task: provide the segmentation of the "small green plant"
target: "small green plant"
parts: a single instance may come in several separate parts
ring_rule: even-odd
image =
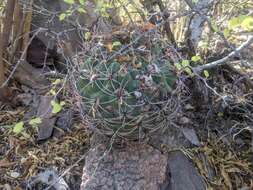
[[[69,7],[66,11],[62,12],[59,16],[59,20],[62,21],[63,21],[68,17],[72,15],[76,12],[80,14],[86,13],[85,0],[80,0],[77,2],[73,0],[63,0],[65,3],[69,5]],[[109,17],[108,11],[107,10],[113,7],[109,3],[102,0],[97,0],[93,3],[95,3],[95,7],[94,11],[100,14],[100,16],[105,17]]]
[[[191,69],[190,66],[190,61],[188,60],[182,60],[181,63],[176,63],[174,64],[175,66],[178,71],[183,71],[187,73],[188,75],[192,75],[193,74]]]
[[[40,124],[42,123],[42,119],[40,117],[36,117],[28,121],[23,121],[17,122],[17,123],[13,125],[12,130],[12,132],[16,135],[22,135],[24,137],[29,138],[30,136],[26,131],[25,124],[29,124],[31,127],[35,128]]]
[[[52,113],[54,114],[59,113],[62,109],[62,108],[65,104],[64,100],[63,102],[62,100],[59,104],[57,101],[53,100],[51,102],[52,109]]]
[[[210,76],[208,71],[206,70],[204,70],[203,73],[206,78],[210,78],[208,77]]]
[[[29,125],[33,126],[34,127],[35,127],[40,124],[42,123],[42,119],[39,117],[35,117],[37,118],[32,119],[29,121]]]
[[[227,38],[231,35],[232,31],[240,29],[247,31],[253,31],[253,17],[251,16],[243,15],[242,15],[235,17],[231,18],[228,22],[228,27],[224,29],[223,33],[226,38]]]
[[[16,134],[20,134],[24,129],[24,122],[22,121],[17,123],[16,123],[13,128],[13,132]]]

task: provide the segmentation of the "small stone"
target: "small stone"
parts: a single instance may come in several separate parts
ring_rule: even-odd
[[[185,107],[186,110],[194,110],[194,107],[190,104],[186,104]]]
[[[181,125],[182,124],[190,124],[191,122],[191,120],[189,118],[185,117],[181,117],[179,121]]]
[[[20,177],[20,173],[15,171],[11,171],[9,175],[13,178],[17,178]]]

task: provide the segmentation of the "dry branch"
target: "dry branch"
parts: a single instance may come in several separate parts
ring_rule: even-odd
[[[3,84],[4,80],[4,71],[5,73],[4,64],[4,60],[3,62],[4,54],[4,49],[5,51],[7,47],[9,42],[10,34],[12,29],[13,15],[15,5],[15,1],[17,0],[8,0],[7,3],[6,8],[6,12],[5,17],[3,23],[3,31],[1,32],[0,39],[0,85]]]
[[[11,47],[10,54],[9,62],[12,63],[14,62],[14,59],[17,55],[17,53],[21,52],[22,39],[21,37],[23,32],[24,16],[22,8],[22,5],[18,2],[20,1],[16,1],[15,10],[14,8],[13,29],[13,34]]]
[[[2,36],[0,32],[0,87],[4,82],[4,77],[5,79],[4,74],[4,69],[3,54],[3,48],[2,47],[3,41],[1,36]]]
[[[220,59],[216,61],[211,62],[204,65],[203,65],[193,68],[193,72],[194,71],[197,73],[199,73],[206,69],[210,69],[216,67],[220,65],[226,64],[227,61],[235,56],[239,53],[244,49],[250,46],[253,42],[253,36],[249,36],[249,38],[237,48],[226,56],[221,59]]]
[[[25,16],[25,20],[23,28],[23,32],[24,36],[21,50],[24,51],[29,44],[28,44],[30,36],[29,36],[31,28],[32,16],[33,13],[31,7],[32,9],[33,0],[30,0],[29,3],[28,8],[27,6],[28,11],[30,8],[31,10],[27,12]],[[26,56],[27,52],[23,52],[25,53],[24,57],[26,60]]]
[[[165,20],[164,25],[164,29],[166,33],[168,39],[170,43],[171,43],[176,46],[176,43],[174,35],[172,32],[170,25],[170,22],[166,19],[169,18],[170,14],[169,13],[166,9],[166,8],[163,3],[162,0],[158,0],[157,3],[161,12],[163,13],[163,19]]]

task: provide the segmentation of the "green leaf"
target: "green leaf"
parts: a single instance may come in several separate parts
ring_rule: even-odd
[[[181,64],[180,63],[176,63],[174,64],[177,70],[181,70],[182,68]]]
[[[62,106],[66,105],[67,104],[63,101],[61,101],[60,104]]]
[[[253,17],[246,17],[242,22],[241,24],[242,28],[249,31],[253,30]]]
[[[217,115],[220,117],[223,117],[224,115],[224,113],[220,112],[219,111]]]
[[[232,29],[240,25],[239,21],[240,20],[236,17],[233,18],[228,21],[228,28],[231,29]]]
[[[191,61],[196,62],[200,61],[201,59],[201,57],[199,56],[193,56],[191,59]]]
[[[21,131],[23,132],[21,133],[23,137],[26,137],[24,138],[28,139],[32,137],[27,133],[25,131]]]
[[[52,89],[48,92],[52,95],[55,96],[56,95],[56,91],[53,89]]]
[[[52,85],[56,85],[61,83],[61,79],[56,79],[53,83],[52,81]]]
[[[218,31],[218,27],[212,20],[211,25],[211,27],[214,32],[217,32]]]
[[[65,13],[61,13],[59,17],[59,20],[62,21],[66,18],[66,14]]]
[[[183,60],[181,63],[183,67],[188,67],[190,63],[189,60]]]
[[[65,3],[70,4],[74,4],[76,2],[73,0],[64,0]]]
[[[62,109],[62,108],[61,104],[58,103],[54,100],[52,100],[51,103],[52,109],[52,113],[57,114],[55,113],[59,113]]]
[[[116,41],[112,43],[112,47],[122,46],[120,45],[122,45],[120,41]]]
[[[72,11],[72,9],[67,9],[69,10],[66,10],[67,15],[71,15]]]
[[[91,39],[91,32],[85,32],[84,37],[86,41],[87,39],[87,41]]]
[[[199,47],[204,48],[208,48],[208,42],[201,40],[199,43]]]
[[[229,29],[233,29],[241,25],[242,23],[247,17],[246,15],[241,15],[237,17],[234,17],[228,21],[228,27]]]
[[[86,10],[83,8],[79,8],[76,10],[80,13],[86,13]]]
[[[29,122],[30,125],[35,126],[42,123],[42,121],[40,117],[36,117],[38,118],[31,119]]]
[[[189,67],[185,67],[187,68],[184,68],[184,70],[187,74],[192,75],[192,71]]]
[[[81,5],[85,5],[85,0],[79,0],[79,2]]]
[[[22,132],[24,128],[24,122],[22,121],[17,123],[16,123],[13,129],[13,132],[16,134],[18,134]]]
[[[225,29],[224,29],[223,33],[225,38],[228,38],[230,34],[230,30],[227,28]]]
[[[208,71],[206,70],[203,71],[205,77],[208,78],[210,76]]]

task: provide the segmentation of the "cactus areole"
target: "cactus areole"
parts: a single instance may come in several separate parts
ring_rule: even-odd
[[[169,62],[155,63],[147,63],[143,60],[137,64],[129,63],[120,63],[116,61],[106,62],[89,59],[88,58],[82,66],[77,86],[79,92],[82,98],[83,106],[90,120],[102,134],[110,136],[114,135],[131,139],[140,139],[146,134],[164,126],[169,112],[168,102],[170,98],[173,84],[175,83],[176,77],[174,73],[170,71],[170,66]]]

